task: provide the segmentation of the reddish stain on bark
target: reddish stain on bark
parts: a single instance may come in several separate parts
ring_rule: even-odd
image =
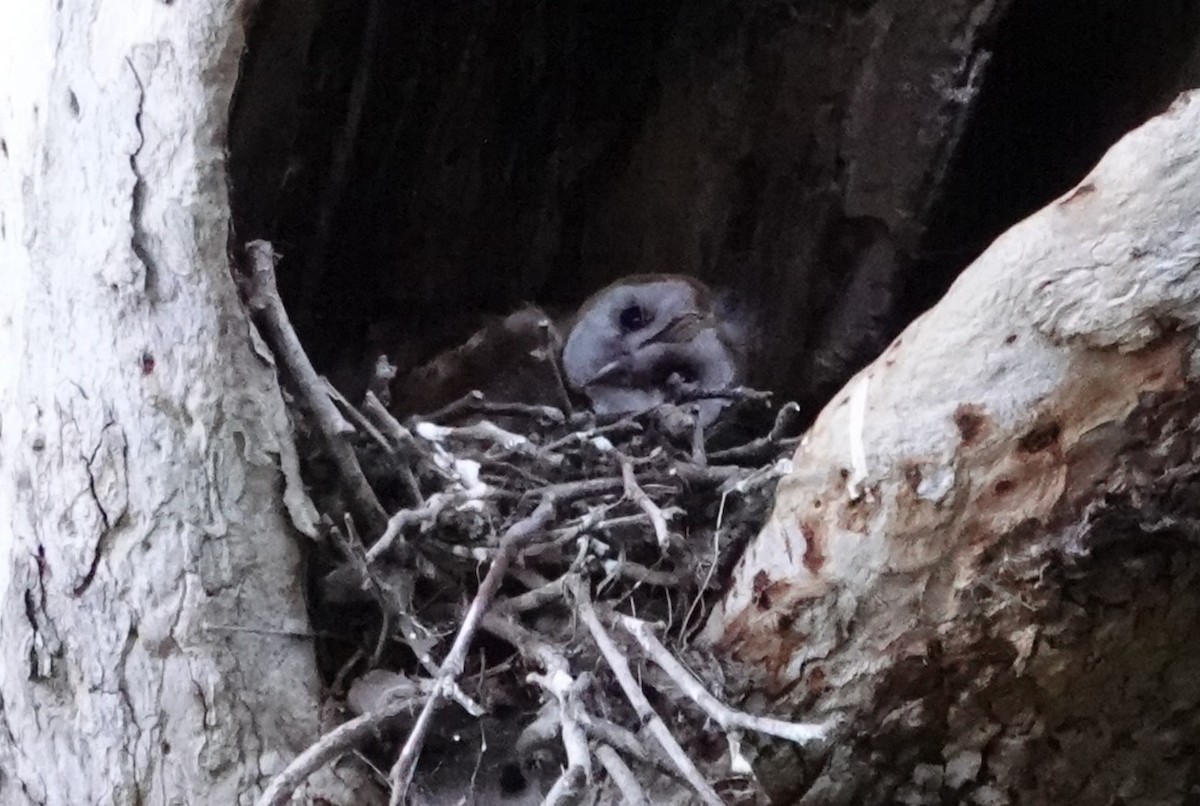
[[[976,441],[983,432],[987,422],[982,407],[974,404],[961,404],[955,410],[953,418],[964,444],[969,445]]]
[[[755,607],[761,611],[769,609],[770,605],[770,597],[767,591],[771,584],[771,580],[765,570],[760,569],[753,578],[752,583],[752,592]]]
[[[923,479],[923,475],[918,465],[913,463],[906,463],[903,467],[903,476],[908,486],[913,493],[917,492]]]
[[[806,546],[803,564],[814,575],[819,574],[823,566],[825,559],[820,543],[817,532],[810,524],[801,522],[800,529],[806,542]]]

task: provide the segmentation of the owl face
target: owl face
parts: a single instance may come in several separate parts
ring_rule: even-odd
[[[582,306],[563,348],[563,370],[569,385],[587,395],[595,412],[603,414],[637,411],[672,400],[671,376],[703,389],[720,390],[740,382],[740,357],[729,341],[730,331],[714,309],[712,291],[694,279],[666,274],[626,279],[597,293]],[[705,425],[713,420],[723,405],[719,400],[700,403],[700,416]]]

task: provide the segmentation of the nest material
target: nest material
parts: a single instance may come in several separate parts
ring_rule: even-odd
[[[298,347],[274,290],[270,246],[251,245],[255,264],[252,304],[298,395],[310,483],[317,491],[329,541],[314,552],[312,610],[332,691],[359,715],[324,738],[273,781],[259,803],[282,803],[312,769],[390,728],[368,753],[387,773],[391,803],[510,802],[754,802],[760,799],[741,742],[746,731],[802,742],[821,739],[827,727],[785,722],[735,711],[711,693],[737,690],[713,657],[690,644],[742,549],[765,521],[774,486],[796,444],[794,404],[772,411],[761,392],[679,389],[679,403],[609,420],[557,408],[492,402],[475,393],[440,411],[398,422],[371,392],[361,407],[352,406],[317,376]],[[697,427],[691,404],[716,396],[733,400],[720,420],[705,433]],[[464,760],[451,758],[473,723],[492,732]]]

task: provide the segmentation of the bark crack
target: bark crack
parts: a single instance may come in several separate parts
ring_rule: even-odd
[[[137,165],[137,161],[142,152],[146,142],[146,138],[142,122],[146,97],[146,90],[142,79],[130,57],[126,57],[126,61],[138,86],[138,97],[136,110],[134,116],[134,125],[139,137],[137,147],[130,153],[129,162],[134,178],[134,184],[131,196],[130,224],[132,232],[130,242],[132,250],[143,267],[144,275],[143,289],[152,301],[156,301],[160,267],[147,246],[149,239],[143,223],[144,205],[147,185],[144,177]]]
[[[96,573],[100,561],[105,554],[110,543],[110,536],[124,519],[128,508],[124,508],[113,516],[104,505],[97,487],[97,476],[94,466],[102,448],[108,446],[106,435],[109,428],[114,426],[115,422],[109,421],[102,427],[100,437],[90,456],[83,458],[88,481],[88,490],[92,500],[100,516],[102,527],[95,543],[88,569],[80,583],[73,590],[73,595],[77,597],[83,594],[90,586]],[[121,442],[121,462],[126,460],[127,446],[122,437]],[[105,456],[102,461],[113,462],[112,456]]]

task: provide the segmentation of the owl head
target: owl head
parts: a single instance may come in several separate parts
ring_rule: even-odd
[[[742,382],[746,349],[744,324],[726,300],[695,279],[680,275],[645,275],[626,278],[598,292],[582,305],[569,331],[562,353],[563,371],[570,386],[587,396],[597,414],[632,412],[670,401],[677,386],[672,378],[705,390],[722,390]],[[707,426],[725,405],[717,399],[699,403],[700,421]]]

